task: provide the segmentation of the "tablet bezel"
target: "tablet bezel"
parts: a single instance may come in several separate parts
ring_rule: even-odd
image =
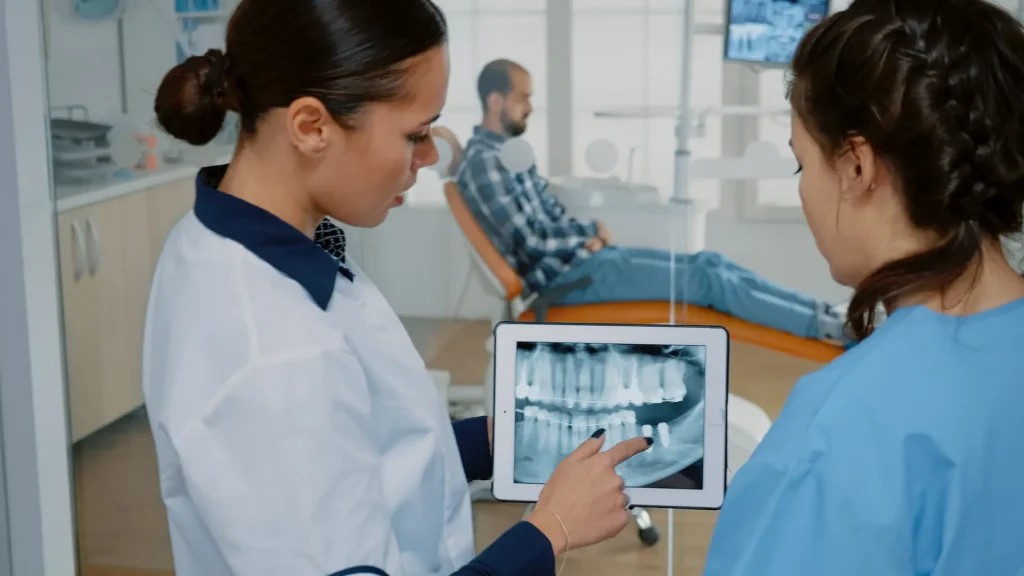
[[[625,488],[632,505],[645,507],[716,510],[722,507],[726,485],[729,336],[725,327],[658,324],[654,325],[500,322],[494,329],[494,393],[493,470],[492,493],[496,500],[512,502],[536,502],[544,485],[514,483],[515,385],[515,365],[518,342],[600,343],[705,346],[705,427],[704,481],[702,489]]]

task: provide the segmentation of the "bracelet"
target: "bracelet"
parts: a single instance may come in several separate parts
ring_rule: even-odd
[[[556,576],[560,576],[564,568],[570,548],[570,539],[569,532],[562,520],[554,511],[546,507],[535,507],[533,512],[544,510],[551,514],[556,520],[562,528],[566,538],[565,554],[563,556],[563,560]]]

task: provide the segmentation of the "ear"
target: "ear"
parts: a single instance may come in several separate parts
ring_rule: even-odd
[[[857,136],[850,138],[847,142],[847,152],[841,155],[837,162],[837,170],[840,178],[841,190],[843,194],[853,198],[859,198],[872,193],[876,188],[876,183],[879,173],[878,159],[872,147],[863,137]]]
[[[331,128],[334,124],[334,120],[321,101],[312,97],[304,97],[294,100],[287,110],[287,123],[289,136],[292,144],[301,152],[310,156],[319,156],[327,147]]]
[[[492,92],[487,99],[487,105],[489,113],[494,113],[501,110],[503,106],[504,102],[504,98],[497,92]]]

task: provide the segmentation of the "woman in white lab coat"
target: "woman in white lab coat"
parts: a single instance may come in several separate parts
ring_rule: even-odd
[[[199,145],[215,138],[229,109],[240,115],[242,134],[230,165],[203,168],[197,176],[195,209],[170,233],[155,274],[145,333],[144,392],[155,439],[177,573],[192,576],[299,576],[469,574],[555,574],[555,555],[611,537],[628,523],[627,501],[614,466],[648,447],[650,439],[637,438],[600,453],[603,436],[587,441],[556,470],[533,513],[476,556],[467,481],[490,476],[490,424],[485,418],[451,423],[424,366],[394,312],[368,278],[344,256],[344,232],[324,220],[328,216],[350,226],[371,227],[380,224],[414,182],[418,170],[437,161],[429,130],[445,103],[449,77],[445,18],[429,0],[243,0],[228,25],[226,49],[190,58],[167,73],[156,94],[155,110],[162,126],[174,137]]]

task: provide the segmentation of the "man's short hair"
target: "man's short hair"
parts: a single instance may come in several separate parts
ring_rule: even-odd
[[[478,78],[477,87],[480,100],[485,113],[488,109],[487,99],[493,93],[497,93],[503,96],[508,96],[512,89],[512,80],[511,76],[513,70],[526,71],[522,65],[507,59],[499,59],[485,65]]]

